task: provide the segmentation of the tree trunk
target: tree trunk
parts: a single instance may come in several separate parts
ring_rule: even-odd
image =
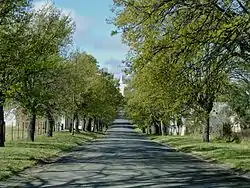
[[[89,122],[89,118],[86,118],[85,129],[85,131],[87,131]]]
[[[165,127],[162,120],[161,122],[160,120],[161,130],[162,136],[165,136]]]
[[[177,135],[180,135],[180,129],[182,125],[182,120],[179,116],[177,119],[176,125],[177,123]]]
[[[72,129],[71,132],[73,136],[75,132],[75,118],[73,114],[72,124],[72,128],[71,126]]]
[[[155,122],[154,121],[155,133],[157,135],[161,134],[160,133],[160,129],[157,123]]]
[[[160,125],[157,123],[156,123],[158,127],[159,131],[158,129],[158,135],[162,135],[162,132],[161,125]]]
[[[4,115],[3,100],[1,100],[0,105],[0,147],[4,147],[5,146],[4,142],[5,144],[5,126]]]
[[[74,135],[74,116],[73,119],[70,119],[70,123],[69,132],[73,134],[71,135]]]
[[[94,117],[93,122],[93,131],[94,133],[97,129],[97,124],[96,117]]]
[[[165,126],[165,135],[169,135],[169,125],[167,126]]]
[[[34,142],[35,134],[36,118],[36,114],[35,112],[31,112],[29,115],[29,120],[28,131],[27,140],[30,141]]]
[[[76,133],[80,133],[79,126],[80,123],[79,116],[78,112],[76,112],[74,118],[75,118],[74,122],[75,120],[75,127]]]
[[[55,125],[55,121],[50,111],[47,112],[48,126],[48,130],[47,135],[48,137],[52,137],[53,135],[53,129]]]
[[[102,132],[102,126],[101,121],[102,120],[98,119],[99,131],[100,132]]]
[[[87,126],[86,130],[89,132],[91,132],[91,130],[92,126],[91,128],[92,122],[92,118],[90,118],[89,117]]]
[[[100,127],[98,126],[100,126],[99,122],[99,118],[97,118],[96,121],[97,125],[96,126],[97,133],[98,132],[100,131]]]
[[[180,125],[178,123],[176,127],[177,129],[176,134],[179,135],[180,135]]]
[[[68,120],[69,126],[69,132],[72,133],[74,128],[73,125],[74,127],[73,123],[74,123],[72,119],[73,118],[69,118]]]
[[[203,127],[203,142],[209,142],[210,140],[209,136],[210,134],[210,120],[209,113],[208,113],[206,118],[206,122]]]
[[[84,117],[83,120],[82,131],[85,131],[86,123],[86,119]]]
[[[73,125],[71,119],[70,121],[69,132],[72,133]]]
[[[146,131],[145,127],[142,127],[142,133],[146,133]]]
[[[99,123],[100,125],[100,131],[103,132],[103,123],[101,119]]]
[[[147,128],[146,132],[149,136],[151,133],[151,127],[149,123],[147,121],[146,126],[146,130]]]
[[[148,132],[150,136],[152,133],[152,127],[150,123],[148,123]]]

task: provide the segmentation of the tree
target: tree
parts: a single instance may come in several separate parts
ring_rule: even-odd
[[[0,69],[0,126],[0,147],[4,146],[5,137],[5,133],[4,126],[5,128],[4,113],[4,107],[6,99],[8,98],[10,93],[12,93],[16,86],[14,81],[15,75],[14,71],[16,67],[23,63],[21,59],[22,59],[22,43],[25,39],[23,33],[27,26],[27,22],[29,21],[30,14],[29,16],[30,2],[27,0],[18,0],[14,1],[7,1],[1,2],[0,9],[0,52],[1,56]]]
[[[15,99],[27,112],[29,116],[28,136],[28,140],[34,141],[36,119],[37,115],[42,115],[44,110],[43,105],[49,104],[48,100],[52,94],[47,92],[45,88],[49,85],[52,86],[55,76],[55,70],[56,72],[60,62],[58,59],[62,50],[70,44],[73,30],[73,26],[70,17],[64,15],[53,5],[48,5],[39,10],[34,12],[26,34],[25,49],[25,63],[16,71],[18,76],[18,87],[15,95]]]
[[[98,70],[97,67],[97,61],[93,56],[86,53],[87,52],[82,52],[76,51],[76,52],[72,54],[69,62],[69,68],[68,81],[66,90],[68,93],[67,97],[68,102],[65,101],[65,104],[67,104],[68,112],[72,118],[77,132],[79,132],[78,125],[79,127],[79,121],[80,115],[79,113],[86,115],[86,114],[85,110],[87,105],[92,102],[91,99],[92,92],[89,88],[92,81],[96,75]]]
[[[249,46],[249,24],[245,24],[249,18],[249,3],[246,1],[211,1],[149,1],[145,2],[129,0],[128,1],[114,0],[114,6],[113,10],[116,14],[115,18],[110,21],[118,28],[114,33],[122,33],[123,40],[131,49],[129,62],[132,62],[132,70],[135,75],[140,75],[144,70],[149,71],[146,67],[151,67],[151,78],[157,77],[159,81],[158,87],[161,92],[157,92],[157,95],[151,95],[149,89],[142,90],[154,105],[157,106],[162,103],[155,102],[167,97],[167,105],[162,105],[163,109],[167,108],[168,113],[162,114],[169,114],[182,112],[182,108],[186,109],[189,108],[200,112],[201,118],[206,120],[204,125],[203,140],[209,142],[209,115],[217,96],[223,92],[223,86],[229,82],[231,73],[236,69],[249,61],[248,57],[249,49],[245,46]]]
[[[232,109],[237,115],[239,123],[240,123],[242,128],[244,129],[249,128],[250,122],[250,108],[249,110],[250,97],[249,95],[250,89],[248,84],[244,82],[235,82],[237,83],[232,83],[229,87],[226,99],[227,100],[229,105]]]

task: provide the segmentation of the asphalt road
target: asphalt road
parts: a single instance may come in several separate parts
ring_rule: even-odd
[[[7,183],[0,183],[0,187],[56,187],[60,188],[67,187],[102,187],[125,188],[134,187],[139,188],[144,187],[146,188],[151,187],[155,188],[164,187],[190,187],[194,188],[199,187],[224,187],[241,188],[250,187],[250,180],[238,177],[226,171],[209,164],[198,159],[175,151],[162,145],[150,141],[143,136],[135,132],[126,120],[117,119],[115,123],[108,131],[108,135],[104,138],[79,147],[64,157],[52,164],[46,165],[28,170],[17,176],[12,177]]]

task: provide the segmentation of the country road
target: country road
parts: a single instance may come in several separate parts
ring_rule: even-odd
[[[117,119],[114,125],[109,129],[106,137],[92,142],[79,147],[55,163],[27,170],[19,175],[12,178],[5,183],[0,183],[0,187],[63,187],[104,187],[125,188],[133,187],[140,188],[144,187],[146,188],[151,187],[155,188],[162,187],[190,187],[194,188],[199,187],[231,187],[233,188],[250,187],[250,180],[235,176],[224,170],[215,167],[198,159],[182,153],[176,152],[162,145],[153,142],[141,135],[135,132],[126,120]]]

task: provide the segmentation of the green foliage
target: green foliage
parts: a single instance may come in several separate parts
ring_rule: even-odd
[[[116,82],[113,75],[100,70],[97,60],[91,55],[80,51],[71,49],[73,36],[75,25],[70,16],[66,15],[53,4],[49,3],[38,10],[32,9],[31,3],[27,0],[20,0],[13,2],[8,0],[0,4],[0,50],[1,54],[0,99],[2,106],[8,102],[8,106],[13,104],[22,108],[30,117],[29,131],[32,141],[35,133],[35,121],[37,116],[46,117],[53,123],[56,116],[63,115],[74,120],[87,118],[100,119],[103,124],[109,124],[115,117],[117,112],[117,108],[122,100],[122,97],[115,86]],[[3,125],[0,125],[0,139],[3,135]],[[3,121],[3,109],[0,113]],[[2,140],[0,141],[0,145],[2,145]]]
[[[98,69],[97,60],[92,56],[84,52],[75,52],[67,63],[67,69],[68,73],[66,75],[66,83],[64,83],[64,89],[62,95],[63,104],[65,112],[69,114],[73,115],[76,111],[80,113],[81,118],[90,117],[96,117],[102,119],[104,122],[109,123],[114,119],[117,113],[117,108],[119,105],[122,97],[119,92],[115,86],[115,80],[111,74]]]
[[[89,141],[102,136],[101,134],[95,133],[83,133],[72,136],[65,132],[56,132],[53,138],[44,136],[38,136],[36,142],[31,143],[31,142],[22,141],[6,142],[6,148],[1,149],[0,154],[1,161],[0,172],[0,180],[4,180],[12,175],[21,171],[28,167],[34,166],[34,165],[51,160],[53,158],[60,156],[64,153],[84,142]]]
[[[237,115],[238,119],[238,121],[243,129],[249,128],[250,124],[250,98],[249,91],[250,93],[249,86],[249,85],[244,82],[240,82],[238,83],[233,83],[231,86],[227,96],[227,100],[229,104],[233,110]]]
[[[1,100],[5,101],[6,97],[13,93],[16,88],[15,81],[15,70],[18,66],[22,65],[23,52],[25,48],[23,48],[23,43],[26,39],[25,32],[28,26],[30,18],[30,14],[28,12],[30,9],[30,2],[26,0],[18,0],[14,2],[12,1],[7,1],[1,2],[0,9],[0,51],[1,55],[0,64],[0,86]]]
[[[226,89],[230,82],[232,77],[240,76],[242,72],[247,70],[247,62],[249,62],[249,48],[245,47],[249,45],[249,5],[246,1],[230,3],[227,0],[218,2],[212,1],[160,1],[150,0],[146,2],[130,0],[126,1],[118,0],[114,0],[113,12],[117,15],[111,20],[116,27],[116,33],[121,32],[123,41],[126,44],[130,47],[129,60],[133,77],[131,84],[131,91],[127,98],[127,114],[137,122],[153,117],[166,122],[173,118],[180,116],[186,117],[194,114],[199,116],[200,120],[206,121],[204,128],[204,141],[209,141],[209,115],[213,107],[213,103],[223,94],[226,93]]]
[[[28,27],[26,31],[26,39],[23,48],[25,48],[23,62],[24,62],[16,71],[17,78],[19,87],[17,89],[14,98],[20,105],[31,113],[42,113],[44,109],[44,105],[48,104],[49,100],[53,98],[53,93],[49,92],[53,90],[58,81],[59,72],[62,67],[60,64],[61,60],[60,53],[61,49],[71,42],[70,40],[72,33],[73,27],[71,23],[71,19],[69,17],[65,16],[52,5],[32,13],[32,16]]]

